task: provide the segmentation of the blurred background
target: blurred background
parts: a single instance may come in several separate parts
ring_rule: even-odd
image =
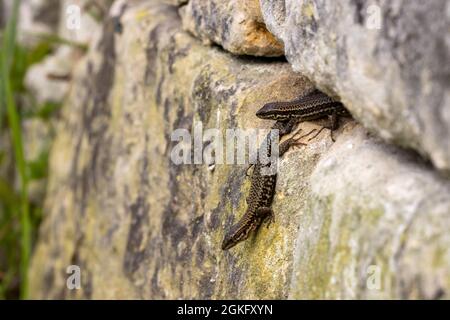
[[[60,10],[67,5],[65,1],[51,0],[38,1],[0,0],[0,7],[0,144],[0,299],[23,298],[27,297],[27,275],[30,257],[41,220],[48,172],[48,159],[49,151],[54,134],[54,125],[60,108],[68,89],[71,71],[79,58],[86,52],[90,34],[85,31],[67,33],[67,28],[60,26]],[[70,1],[74,3],[79,3],[88,15],[82,16],[88,26],[96,27],[109,7],[111,1]]]

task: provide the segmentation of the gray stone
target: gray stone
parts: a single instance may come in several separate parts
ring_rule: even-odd
[[[305,75],[326,91],[339,97],[363,125],[385,139],[416,150],[431,160],[434,166],[446,174],[450,174],[450,63],[450,4],[447,0],[425,1],[368,1],[260,0],[263,16],[269,30],[284,43],[287,58],[295,70]],[[376,29],[378,20],[380,28]]]
[[[195,0],[191,0],[188,4],[180,9],[184,29],[190,32],[207,44],[215,43],[221,46],[226,50],[234,54],[241,55],[266,56],[281,56],[284,54],[283,47],[279,41],[267,30],[262,19],[261,12],[258,0],[248,0],[244,1],[236,0],[213,0],[209,1]]]
[[[415,155],[406,153],[368,136],[361,127],[352,128],[348,125],[348,131],[343,133],[326,153],[322,154],[309,179],[309,198],[307,204],[302,208],[290,294],[290,298],[299,299],[433,299],[449,296],[450,265],[450,182],[438,175]]]

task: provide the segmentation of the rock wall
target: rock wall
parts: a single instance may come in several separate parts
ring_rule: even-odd
[[[416,150],[431,160],[434,166],[450,176],[450,63],[450,17],[450,2],[443,0],[424,2],[403,0],[381,1],[261,0],[262,11],[269,30],[284,43],[287,58],[295,71],[304,74],[323,89],[338,96],[364,126],[385,139]]]
[[[306,146],[288,151],[281,160],[273,208],[277,219],[269,228],[262,228],[245,242],[225,252],[220,247],[224,233],[246,210],[245,196],[249,188],[245,165],[207,164],[176,165],[169,158],[175,143],[171,141],[171,133],[180,127],[191,131],[198,124],[224,132],[229,128],[269,128],[272,122],[256,119],[255,112],[267,101],[292,99],[313,89],[315,84],[290,68],[298,69],[296,57],[303,53],[287,33],[291,28],[286,26],[282,37],[272,22],[272,15],[298,15],[291,23],[312,15],[309,10],[298,11],[293,4],[271,10],[272,1],[261,1],[262,12],[271,31],[284,42],[289,63],[280,58],[261,58],[229,53],[225,38],[209,37],[210,21],[220,17],[193,15],[196,33],[186,23],[186,16],[199,2],[192,0],[186,7],[157,1],[137,1],[128,7],[121,19],[122,32],[115,31],[115,19],[108,18],[86,55],[77,66],[61,117],[51,155],[49,184],[47,189],[46,212],[30,270],[32,298],[207,299],[211,298],[292,299],[319,298],[450,298],[450,180],[417,153],[388,143],[370,113],[371,106],[378,105],[394,110],[395,106],[372,100],[369,92],[363,97],[371,103],[363,113],[361,101],[344,94],[342,99],[360,122],[348,119],[343,120],[333,142],[326,130]],[[81,271],[81,290],[71,290],[66,286],[68,265],[78,265]],[[342,79],[331,76],[329,84],[305,71],[320,86],[338,94]],[[295,129],[304,132],[320,127],[320,122],[306,122]],[[323,51],[301,57],[308,64],[322,58]],[[204,36],[219,45],[205,46]],[[448,123],[443,122],[443,135],[449,132]],[[370,59],[366,63],[378,67],[376,61]],[[385,90],[388,84],[380,83],[379,90]],[[321,30],[324,19],[315,23]],[[428,110],[436,108],[429,99]],[[363,90],[363,81],[355,90]],[[236,1],[222,1],[232,6]],[[257,6],[257,0],[247,2]]]
[[[221,45],[225,50],[238,55],[267,56],[280,56],[284,55],[283,45],[266,29],[262,16],[258,1],[252,0],[243,1],[237,0],[226,1],[218,0],[205,1],[199,0],[191,0],[187,5],[180,10],[184,28],[199,38],[205,43],[215,43]]]

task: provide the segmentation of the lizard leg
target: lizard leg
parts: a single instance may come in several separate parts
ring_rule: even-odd
[[[324,127],[320,128],[320,130],[318,130],[316,134],[315,134],[311,137],[308,139],[308,142],[316,138],[324,129],[328,129],[328,127],[326,126],[322,126]]]
[[[296,138],[296,137],[301,130],[296,134],[295,134],[293,138],[296,140],[300,140],[304,138],[305,137],[309,136],[309,135],[317,130],[318,129],[313,129],[311,130],[307,133]],[[308,141],[310,140],[309,138]]]
[[[291,119],[287,120],[281,121],[276,121],[274,125],[273,125],[271,129],[275,129],[279,130],[279,135],[280,137],[290,133],[293,129],[298,120],[295,119]],[[249,164],[245,172],[246,177],[250,177],[249,170],[256,164]],[[268,142],[270,138],[270,133],[266,138]]]
[[[293,118],[291,119],[280,121],[276,121],[274,125],[273,125],[271,129],[278,129],[279,131],[279,136],[281,137],[291,132],[298,121],[298,120]]]
[[[271,130],[278,130],[279,138],[280,138],[285,135],[290,133],[298,122],[298,120],[293,118],[291,119],[280,121],[276,121],[274,125],[272,126]],[[268,148],[267,151],[267,155],[270,157],[271,152],[269,148],[271,142],[272,136],[272,132],[266,136],[265,140],[266,144],[265,147]],[[248,170],[256,164],[251,164],[247,167],[246,172],[246,176],[249,177]],[[262,146],[259,147],[262,148]]]
[[[256,214],[259,216],[263,217],[263,222],[267,222],[267,229],[273,221],[274,223],[275,221],[275,216],[273,210],[269,207],[261,207],[256,210]]]
[[[290,147],[299,146],[305,146],[306,144],[299,141],[299,140],[306,135],[296,138],[295,136],[290,138],[283,142],[279,145],[279,157],[281,157],[288,151]],[[312,132],[311,130],[310,134]]]
[[[333,132],[337,129],[339,124],[338,119],[339,121],[337,114],[335,110],[329,117],[329,122],[330,122],[329,126],[331,131],[330,135],[333,142],[335,142],[334,135],[333,137]]]
[[[328,116],[329,124],[324,126],[312,137],[307,140],[310,141],[315,138],[325,129],[328,129],[332,132],[330,133],[332,141],[335,142],[334,135],[333,137],[333,133],[338,127],[338,119],[337,112],[335,111],[330,115]]]
[[[339,124],[338,120],[339,120],[338,116],[336,111],[334,111],[329,117],[330,124],[330,128],[332,131],[337,129]]]

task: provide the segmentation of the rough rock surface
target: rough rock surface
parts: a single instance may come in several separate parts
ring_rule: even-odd
[[[424,299],[448,298],[450,286],[450,233],[450,182],[435,173],[414,154],[407,153],[368,136],[359,126],[341,136],[326,153],[322,154],[309,179],[310,196],[306,205],[302,206],[290,294],[291,298],[377,299]]]
[[[262,16],[258,0],[213,0],[209,1],[197,0],[190,0],[188,4],[180,9],[184,28],[199,38],[205,43],[214,43],[218,44],[228,51],[235,54],[242,55],[267,56],[280,56],[284,55],[283,46],[266,28]]]
[[[402,0],[370,2],[366,1],[278,0],[260,0],[263,15],[268,29],[284,43],[287,58],[295,70],[305,75],[331,94],[338,95],[359,121],[382,137],[408,147],[414,148],[430,159],[437,168],[450,176],[450,63],[450,9],[450,2],[443,0],[424,2]]]
[[[312,88],[310,83],[290,70],[286,62],[234,57],[217,48],[206,47],[183,31],[175,7],[145,2],[128,10],[123,17],[124,31],[120,36],[110,31],[112,21],[106,21],[102,36],[77,70],[70,96],[64,108],[55,143],[52,149],[46,213],[30,270],[32,298],[366,298],[450,298],[450,182],[441,178],[416,155],[388,145],[368,135],[361,126],[350,120],[343,122],[334,144],[326,130],[305,148],[289,150],[280,163],[279,179],[273,207],[277,220],[268,229],[264,228],[245,242],[226,252],[219,250],[223,234],[246,210],[245,196],[250,183],[245,177],[245,166],[216,164],[213,170],[206,165],[175,165],[170,160],[172,130],[179,128],[192,130],[194,123],[202,122],[205,128],[268,128],[271,122],[256,119],[254,112],[265,102],[278,99],[290,99]],[[77,264],[81,269],[82,290],[68,290],[66,267]],[[306,132],[319,124],[303,123],[299,128]]]

